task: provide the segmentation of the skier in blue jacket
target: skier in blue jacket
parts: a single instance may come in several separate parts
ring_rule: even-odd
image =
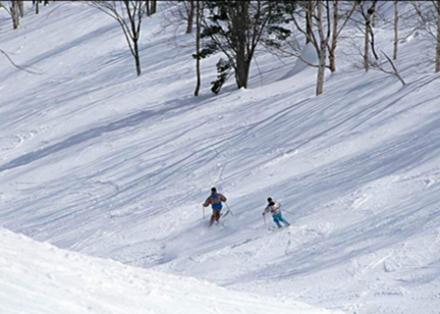
[[[226,197],[222,194],[217,192],[216,188],[214,186],[211,190],[211,194],[202,205],[202,206],[207,207],[210,205],[212,206],[212,210],[213,210],[209,226],[211,226],[214,222],[215,220],[218,224],[221,215],[222,203],[227,201]]]
[[[287,226],[291,225],[290,224],[287,220],[283,218],[280,208],[282,204],[278,202],[274,202],[270,196],[267,200],[268,204],[264,210],[263,215],[263,216],[270,212],[272,215],[272,217],[278,228],[282,228],[281,222]]]

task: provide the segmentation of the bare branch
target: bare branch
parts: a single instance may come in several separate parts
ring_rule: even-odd
[[[140,56],[138,44],[138,41],[140,37],[142,18],[145,7],[148,3],[144,1],[133,1],[126,0],[122,1],[86,1],[85,3],[103,12],[118,22],[122,30],[131,53],[135,60],[137,76],[141,75]]]
[[[4,55],[13,66],[28,73],[36,75],[41,75],[41,73],[39,73],[26,69],[26,68],[16,64],[8,54],[4,51],[0,49],[0,53]]]
[[[380,52],[384,55],[388,62],[391,66],[392,67],[392,71],[386,69],[381,63],[377,61],[371,62],[371,66],[387,74],[392,75],[399,79],[399,81],[403,84],[401,85],[406,85],[405,81],[404,81],[399,72],[393,61],[388,56],[385,52],[381,50]]]

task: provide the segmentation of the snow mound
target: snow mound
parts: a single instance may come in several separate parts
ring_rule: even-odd
[[[316,51],[314,47],[311,43],[308,43],[303,49],[300,56],[297,60],[294,66],[285,76],[285,78],[287,78],[297,74],[303,71],[308,68],[310,68],[309,64],[312,64],[317,65],[319,60]],[[313,69],[312,69],[314,73],[317,70]]]
[[[59,249],[46,243],[39,243],[24,236],[13,233],[4,229],[0,229],[0,301],[2,314],[24,313],[31,314],[55,314],[110,313],[114,314],[139,313],[145,314],[180,313],[256,313],[296,313],[300,314],[329,313],[329,311],[315,309],[302,303],[285,302],[281,303],[271,298],[262,298],[242,293],[233,292],[208,283],[189,278],[173,276],[124,265],[113,261],[89,257]]]

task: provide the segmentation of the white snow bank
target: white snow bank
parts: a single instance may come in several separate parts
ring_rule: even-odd
[[[45,243],[41,243],[0,228],[0,313],[5,314],[21,313],[32,314],[61,314],[104,313],[121,314],[132,313],[152,314],[171,313],[175,314],[220,313],[294,313],[300,314],[329,313],[329,311],[314,309],[304,304],[289,302],[278,302],[272,298],[262,298],[242,293],[233,292],[215,285],[193,279],[158,273],[124,265],[113,261],[94,258],[62,250]]]
[[[293,68],[286,74],[284,78],[286,78],[295,75],[308,68],[310,68],[309,64],[318,65],[318,60],[319,62],[318,56],[314,47],[311,43],[308,43],[303,49],[300,56],[297,60]],[[315,67],[310,69],[314,72],[316,71]]]

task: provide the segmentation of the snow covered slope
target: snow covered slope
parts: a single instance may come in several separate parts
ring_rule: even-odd
[[[263,53],[258,56],[248,90],[237,90],[231,81],[218,97],[208,91],[216,58],[203,61],[203,94],[197,98],[192,97],[194,85],[193,47],[182,48],[182,41],[193,42],[190,35],[177,35],[179,48],[169,42],[175,37],[172,29],[162,30],[160,15],[145,21],[141,42],[143,75],[136,79],[134,64],[117,24],[98,11],[79,4],[61,3],[44,9],[41,16],[27,15],[20,30],[12,31],[4,12],[0,17],[0,48],[10,53],[15,62],[28,66],[40,75],[32,75],[14,68],[0,57],[0,226],[59,247],[99,257],[111,258],[126,264],[204,279],[222,286],[290,300],[300,300],[316,306],[363,314],[392,313],[437,313],[440,306],[440,101],[440,81],[427,57],[430,50],[427,38],[421,33],[402,41],[397,65],[408,84],[404,87],[393,77],[372,70],[367,74],[357,68],[360,57],[346,57],[353,47],[341,46],[337,73],[327,76],[325,95],[314,97],[315,70],[296,66],[293,60],[282,60]],[[200,205],[213,185],[226,194],[235,217],[229,216],[219,228],[207,230]],[[268,195],[282,202],[293,228],[275,233],[268,232],[260,215]],[[378,48],[390,51],[392,32],[385,26],[376,30]]]
[[[173,276],[128,266],[109,260],[102,260],[58,249],[46,243],[39,243],[0,228],[0,297],[2,314],[24,313],[28,314],[73,313],[71,314],[94,313],[100,314],[107,313],[117,314],[136,313],[148,314],[177,313],[244,313],[255,314],[277,312],[275,313],[323,314],[331,312],[324,310],[319,310],[298,302],[281,302],[269,297],[261,297],[235,292],[204,282],[189,278]]]

